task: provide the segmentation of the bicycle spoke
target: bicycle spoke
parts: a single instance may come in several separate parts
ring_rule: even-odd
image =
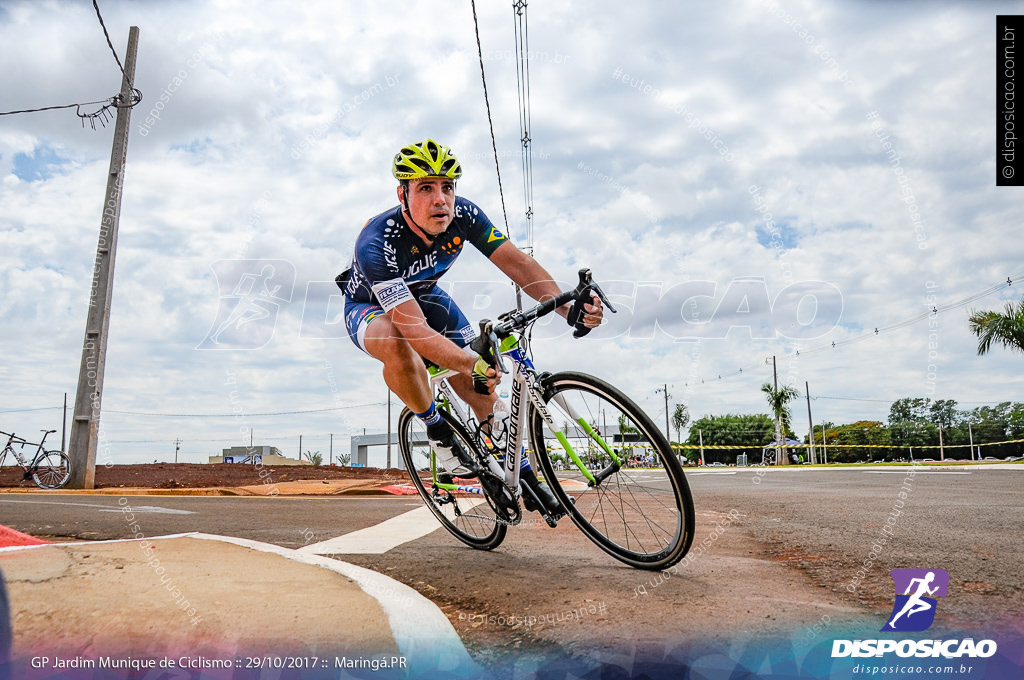
[[[435,460],[426,435],[426,429],[422,422],[406,409],[399,418],[399,447],[412,482],[420,496],[445,528],[463,543],[478,549],[492,549],[502,542],[508,527],[499,520],[482,494],[457,489],[456,485],[438,483],[434,476],[442,472]],[[469,449],[468,436],[460,427],[452,426],[456,436]],[[420,471],[428,471],[429,475],[424,478]]]
[[[551,454],[566,455],[571,478],[576,460],[582,461],[587,467],[578,471],[586,486],[568,489],[556,478],[560,491],[576,498],[570,513],[574,522],[603,549],[626,563],[643,568],[665,568],[681,559],[692,540],[692,503],[682,470],[664,438],[646,415],[614,388],[590,376],[565,372],[551,377],[544,404],[552,422],[545,422],[535,409],[531,425],[535,447],[547,454],[540,457],[546,473],[552,475]]]

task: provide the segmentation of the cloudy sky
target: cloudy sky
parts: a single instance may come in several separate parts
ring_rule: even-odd
[[[1023,398],[1021,357],[999,348],[980,358],[966,321],[971,308],[999,308],[1024,294],[1024,240],[1018,236],[1022,190],[995,187],[995,16],[1020,10],[1012,3],[811,2],[769,0],[672,7],[669,3],[531,2],[528,11],[535,256],[567,285],[581,266],[591,267],[620,309],[605,329],[574,341],[561,321],[536,330],[536,360],[541,368],[588,370],[622,386],[660,422],[665,418],[662,385],[694,415],[765,412],[760,385],[773,377],[768,357],[776,356],[780,380],[811,390],[814,421],[886,420],[890,402],[906,395],[957,399],[964,407]],[[294,455],[302,450],[347,451],[351,433],[384,431],[387,395],[378,367],[341,334],[340,302],[329,282],[349,259],[364,220],[395,204],[390,157],[402,145],[429,135],[451,146],[465,166],[458,190],[504,225],[469,2],[250,3],[238,1],[142,2],[103,0],[99,6],[122,61],[130,25],[141,28],[135,83],[145,98],[132,112],[103,401],[101,464],[171,460],[198,462],[250,437]],[[93,130],[68,110],[0,117],[1,430],[30,434],[60,426],[64,394],[74,401],[114,124]],[[0,2],[0,111],[104,100],[119,91],[121,77],[89,1]],[[512,4],[481,2],[477,10],[508,223],[515,242],[527,245]],[[502,312],[513,300],[511,288],[482,256],[470,249],[446,279],[472,320]],[[251,308],[265,317],[239,326],[230,316],[264,282],[269,295]],[[795,408],[795,430],[807,432],[804,401]]]

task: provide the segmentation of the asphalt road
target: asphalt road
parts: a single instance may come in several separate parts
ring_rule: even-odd
[[[1024,599],[1019,578],[1024,510],[1020,492],[1024,469],[973,468],[954,471],[860,470],[727,470],[687,472],[697,510],[696,538],[689,558],[670,574],[642,572],[622,566],[595,547],[567,520],[553,530],[536,521],[512,528],[504,544],[492,552],[473,551],[440,530],[380,554],[338,554],[340,559],[380,571],[415,588],[443,608],[473,654],[514,676],[517,666],[540,663],[547,654],[587,656],[627,655],[654,645],[666,650],[690,640],[783,639],[794,645],[813,644],[818,637],[877,632],[894,604],[890,568],[943,568],[950,573],[950,587],[932,631],[970,631],[978,638],[1014,629],[1024,617]],[[297,548],[370,527],[421,506],[416,496],[389,498],[128,497],[43,494],[0,494],[0,523],[34,535],[62,539],[107,539],[133,536],[124,508],[130,507],[139,529],[147,536],[196,531],[236,536]]]

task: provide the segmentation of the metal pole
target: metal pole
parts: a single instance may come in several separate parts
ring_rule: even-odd
[[[105,196],[97,247],[73,418],[69,456],[72,462],[72,473],[67,488],[94,489],[96,459],[114,270],[114,264],[118,231],[131,110],[127,104],[132,101],[134,90],[134,78],[139,28],[132,25],[130,28],[117,114]]]
[[[826,428],[823,423],[822,443],[823,457],[823,462],[827,464],[827,445]]]
[[[298,460],[302,461],[302,436],[300,433],[299,438],[299,447]]]
[[[786,435],[782,430],[782,426],[780,418],[776,417],[777,436],[776,439],[776,465],[787,465],[789,462],[786,448],[784,442]],[[776,356],[773,354],[772,359],[774,391],[778,393],[777,367]]]
[[[944,461],[944,451],[943,432],[943,428],[941,424],[939,426],[940,454],[940,461]]]
[[[970,452],[970,460],[974,461],[974,456],[973,435],[971,425],[969,422],[969,430]]]
[[[700,452],[700,456],[699,465],[703,465],[705,461],[703,444],[702,435],[702,431],[701,429],[698,430],[699,436]]]
[[[812,464],[817,462],[816,457],[813,427],[813,422],[811,410],[808,381],[805,380],[805,390],[807,403],[810,433],[809,437],[810,451],[810,459]]]
[[[392,443],[391,436],[391,392],[388,388],[387,395],[387,446],[386,469],[391,469],[391,447]]]
[[[665,410],[666,432],[666,437],[669,442],[671,442],[670,429],[669,422],[670,424],[669,411],[669,394],[667,390],[667,384],[664,385],[665,401]]]
[[[66,443],[66,435],[67,413],[67,391],[64,394],[64,403],[62,421],[62,440],[61,451],[67,452]]]

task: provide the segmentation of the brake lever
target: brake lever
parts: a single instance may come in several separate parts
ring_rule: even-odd
[[[502,373],[508,373],[508,370],[503,361],[500,351],[500,344],[496,334],[494,332],[492,328],[488,333],[488,340],[495,363]]]
[[[478,337],[471,342],[470,348],[482,357],[493,367],[499,368],[502,373],[508,372],[502,360],[500,352],[500,345],[496,334],[493,329],[493,323],[488,319],[482,319],[479,326],[480,330]]]
[[[591,284],[592,289],[597,293],[599,298],[607,308],[607,309],[613,313],[617,313],[617,311],[611,303],[600,286],[597,282]]]
[[[576,292],[578,298],[589,289],[597,293],[599,298],[612,313],[618,313],[598,283],[593,280],[592,271],[588,268],[583,268],[578,271],[579,281]]]

